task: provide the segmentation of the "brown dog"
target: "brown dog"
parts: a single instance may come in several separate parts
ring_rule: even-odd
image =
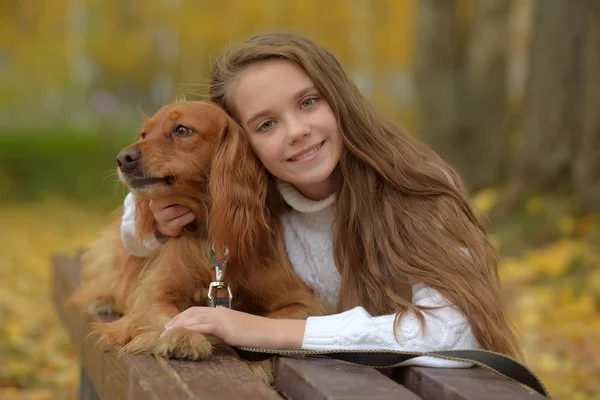
[[[126,353],[149,353],[185,359],[205,359],[210,356],[216,339],[183,329],[171,330],[161,337],[166,322],[192,305],[206,305],[209,284],[215,280],[215,270],[210,261],[212,248],[230,248],[225,278],[233,294],[232,308],[273,318],[304,319],[311,315],[324,315],[331,311],[294,272],[287,256],[278,219],[266,213],[266,195],[265,174],[249,147],[239,140],[242,129],[219,106],[206,102],[185,102],[164,106],[145,123],[136,143],[122,150],[118,156],[119,176],[136,196],[136,233],[141,239],[155,233],[155,220],[149,209],[150,199],[170,197],[193,211],[197,218],[179,237],[168,239],[150,258],[136,258],[125,249],[120,236],[120,218],[108,228],[83,257],[82,287],[74,294],[73,301],[93,312],[117,312],[125,314],[120,320],[98,327],[106,343],[121,346]],[[216,227],[222,241],[213,243],[210,226]],[[214,198],[229,200],[211,203]]]

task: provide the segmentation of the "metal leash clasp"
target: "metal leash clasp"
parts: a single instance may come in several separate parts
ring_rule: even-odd
[[[226,265],[228,258],[228,249],[225,245],[221,257],[219,257],[219,252],[215,247],[214,242],[211,247],[211,264],[215,269],[215,281],[211,282],[208,289],[208,296],[209,306],[212,307],[222,306],[227,308],[231,308],[232,298],[233,298],[232,293],[228,285],[224,281],[224,277]],[[227,289],[228,296],[224,298],[217,297],[212,294],[219,289]]]

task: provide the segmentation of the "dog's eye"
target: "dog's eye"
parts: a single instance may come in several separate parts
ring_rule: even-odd
[[[173,132],[176,136],[181,137],[187,137],[193,135],[195,132],[191,129],[183,125],[177,125]]]
[[[142,133],[140,134],[142,135],[140,135],[142,139],[145,139],[146,137],[146,133],[144,132]]]

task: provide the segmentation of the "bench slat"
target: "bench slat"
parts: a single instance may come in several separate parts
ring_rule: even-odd
[[[53,255],[52,266],[53,269],[52,274],[52,299],[55,305],[55,309],[70,335],[72,343],[78,345],[83,342],[82,334],[90,320],[86,318],[81,318],[80,314],[66,305],[66,302],[77,286],[80,280],[80,268],[74,260],[63,254]]]
[[[110,317],[102,318],[98,316],[92,316],[84,315],[81,319],[88,322],[83,327],[82,333],[76,336],[82,337],[82,342],[74,342],[80,350],[80,356],[89,378],[101,398],[105,398],[105,372],[116,367],[110,364],[116,364],[117,355],[113,353],[109,353],[109,349],[101,343],[99,343],[99,336],[89,330],[89,324],[93,322],[109,322],[114,319]],[[125,364],[131,361],[127,358],[123,358],[120,362]]]
[[[53,259],[53,280],[52,297],[58,314],[71,336],[74,346],[80,349],[83,366],[99,397],[105,399],[203,399],[226,398],[248,398],[281,399],[277,392],[265,385],[256,378],[243,362],[228,355],[216,354],[210,361],[196,362],[177,360],[167,360],[159,357],[128,355],[120,356],[115,349],[98,344],[98,337],[89,330],[89,322],[107,322],[115,318],[83,315],[65,303],[79,283],[80,277],[80,265],[77,261],[64,255],[55,255]]]
[[[480,368],[455,369],[412,367],[396,369],[393,374],[394,379],[424,398],[452,400],[478,400],[484,398],[503,400],[517,400],[521,399],[536,400],[546,399],[546,397],[515,382],[506,379],[490,371]]]
[[[185,384],[191,393],[200,394],[199,399],[216,399],[220,398],[243,399],[249,398],[266,399],[282,399],[277,392],[258,381],[246,365],[232,355],[217,354],[208,362],[197,363],[174,360],[165,360],[166,368],[170,368]]]
[[[277,359],[275,373],[275,386],[285,396],[292,399],[313,399],[318,400],[341,399],[370,399],[384,400],[391,399],[414,400],[422,398],[400,385],[374,369],[355,365],[342,361],[324,358],[313,357],[306,359],[301,357],[293,358],[286,357]]]

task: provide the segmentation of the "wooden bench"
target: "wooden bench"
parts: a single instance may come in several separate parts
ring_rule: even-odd
[[[275,388],[268,387],[256,379],[245,365],[236,358],[228,354],[216,354],[210,361],[192,362],[145,356],[118,356],[114,348],[95,344],[98,338],[90,333],[89,322],[106,321],[110,318],[98,316],[83,316],[65,305],[66,300],[77,286],[80,279],[80,264],[78,259],[59,254],[53,257],[52,295],[57,312],[81,355],[81,368],[80,399],[245,399],[389,399],[505,399],[510,400],[525,399],[536,400],[544,397],[515,383],[504,379],[486,370],[475,368],[457,370],[414,367],[397,368],[382,371],[324,358],[286,357],[277,359],[275,363]]]

